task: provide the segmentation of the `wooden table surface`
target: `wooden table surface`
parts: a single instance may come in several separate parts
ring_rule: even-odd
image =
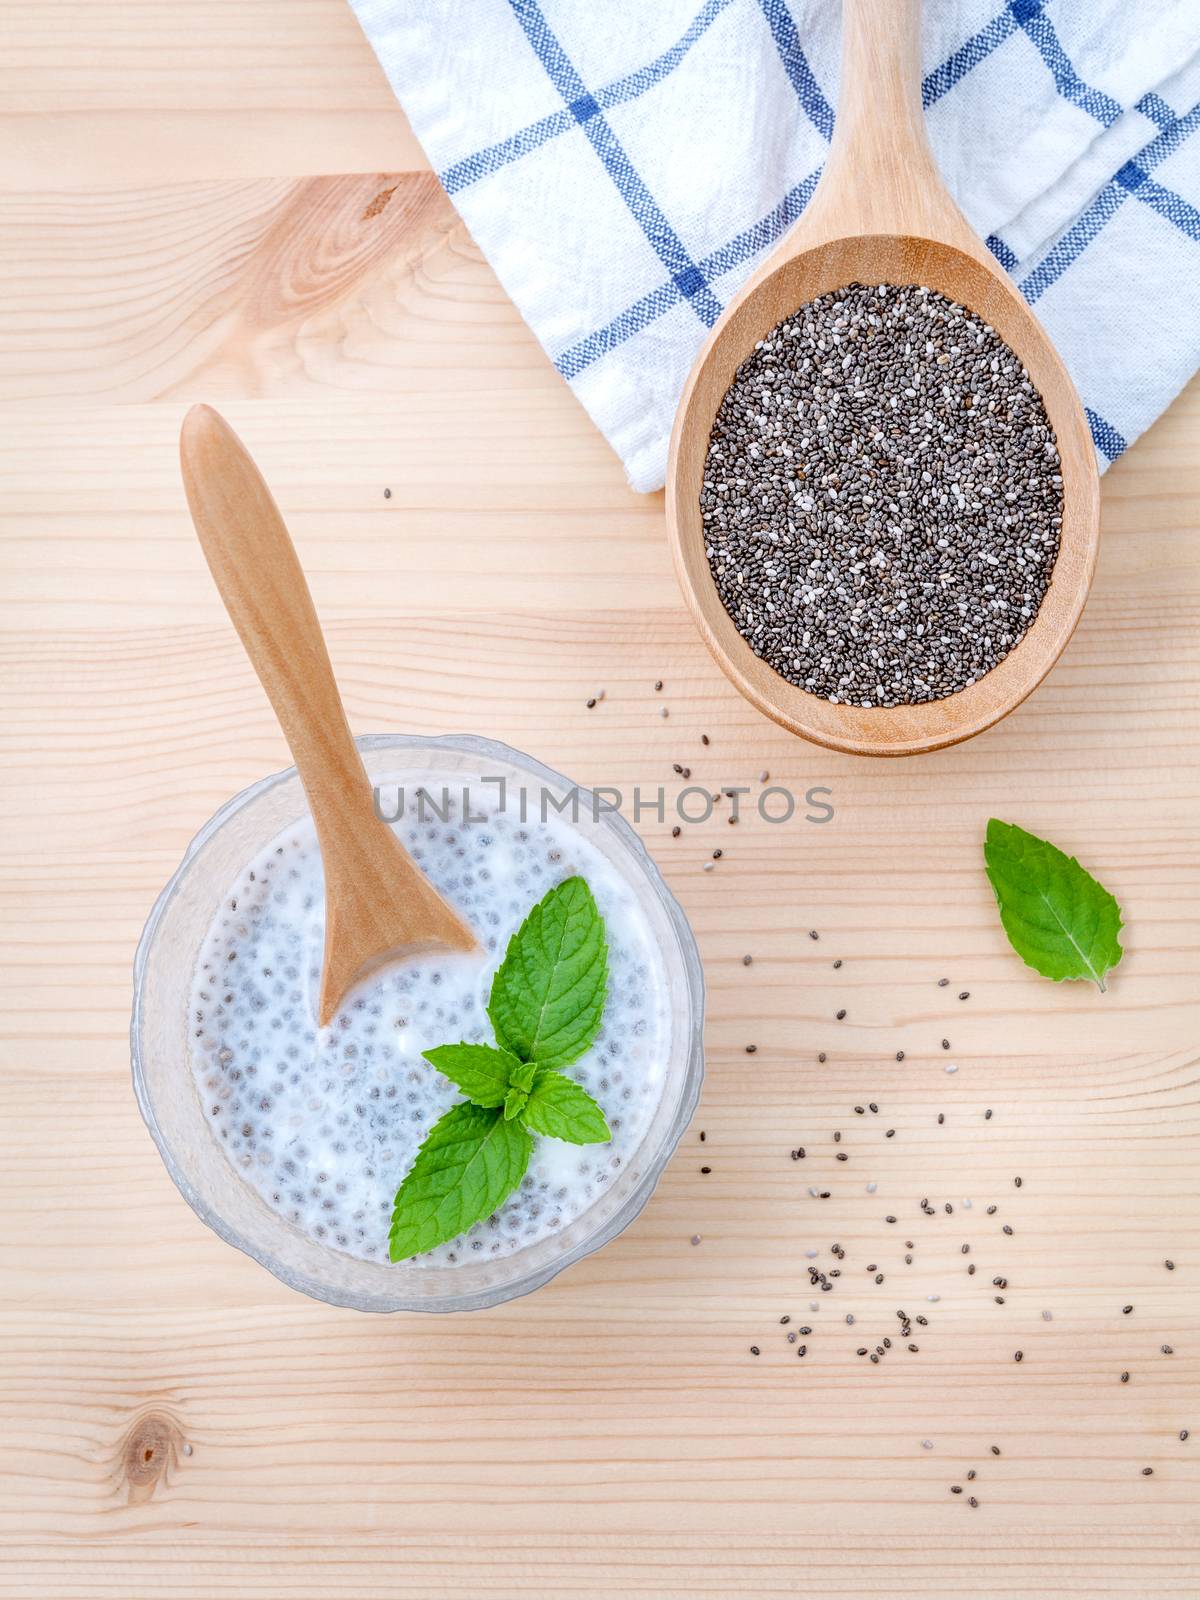
[[[675,590],[658,496],[640,497],[515,313],[428,170],[347,7],[331,0],[0,0],[0,494],[3,526],[2,1073],[0,1080],[0,1596],[67,1600],[631,1596],[1160,1597],[1200,1592],[1200,1317],[1197,782],[1200,753],[1200,384],[1191,388],[1106,477],[1100,576],[1077,640],[1033,702],[973,744],[909,763],[868,764],[798,743],[751,711],[708,660]],[[300,1298],[207,1232],[174,1189],[137,1114],[128,1078],[129,963],[145,915],[192,833],[226,796],[287,761],[282,740],[209,581],[185,511],[174,450],[182,410],[200,396],[222,406],[256,452],[293,526],[358,730],[484,731],[593,783],[673,785],[676,761],[704,782],[831,787],[833,823],[642,828],[698,932],[710,985],[707,1085],[698,1119],[641,1219],[620,1240],[524,1302],[458,1320],[361,1316]],[[1122,900],[1128,953],[1109,993],[1037,980],[1006,948],[981,870],[980,837],[989,814],[1021,822],[1082,856]],[[897,1333],[896,1308],[928,1315],[913,1355],[897,1340],[877,1367],[854,1353]],[[810,1312],[806,1249],[828,1270],[840,1243],[843,1275]]]

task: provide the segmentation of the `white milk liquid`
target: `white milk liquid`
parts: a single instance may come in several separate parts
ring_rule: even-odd
[[[487,813],[486,822],[462,822],[461,789],[450,785],[450,820],[416,813],[415,792],[423,784],[443,810],[443,779],[431,773],[405,776],[406,813],[393,827],[432,882],[473,928],[484,953],[429,955],[389,964],[351,991],[327,1030],[316,1026],[324,927],[322,864],[312,824],[307,820],[275,839],[230,888],[201,948],[192,997],[192,1057],[197,1088],[213,1131],[235,1168],[279,1214],[325,1245],[361,1258],[386,1261],[393,1198],[431,1124],[462,1094],[422,1058],[421,1050],[453,1041],[494,1042],[485,1008],[491,980],[512,934],[548,888],[576,873],[586,878],[605,921],[608,945],[608,996],[599,1037],[585,1055],[566,1069],[602,1106],[613,1134],[611,1143],[579,1146],[537,1136],[524,1182],[496,1214],[419,1260],[444,1265],[509,1254],[566,1226],[584,1212],[639,1147],[660,1101],[671,1040],[666,974],[649,923],[625,879],[566,817],[521,822],[515,811],[490,810],[472,788],[471,816]],[[389,816],[396,789],[381,781]]]

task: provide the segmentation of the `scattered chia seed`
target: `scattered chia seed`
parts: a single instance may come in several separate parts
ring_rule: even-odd
[[[938,987],[943,988],[948,987],[950,979],[944,977],[938,980]]]
[[[758,1357],[761,1352],[759,1347],[756,1344],[749,1347],[751,1355]]]
[[[1018,1363],[1023,1361],[1024,1352],[1021,1350],[1017,1350],[1014,1354],[1014,1361]]]
[[[827,1061],[827,1056],[825,1052],[820,1052],[817,1057],[818,1063],[823,1064]]]
[[[814,941],[818,941],[820,936],[818,931],[814,930],[810,930],[809,935],[810,939]]]
[[[594,708],[597,703],[595,697],[592,697],[587,700],[586,705],[588,709]]]
[[[727,611],[753,650],[787,680],[835,703],[889,706],[937,700],[974,682],[999,663],[1024,634],[1037,612],[1057,558],[1063,501],[1057,446],[1040,397],[1010,348],[977,316],[926,287],[853,284],[819,297],[776,326],[742,364],[716,415],[700,498],[710,568]]]
[[[839,970],[843,964],[842,959],[838,958],[833,963],[833,970]]]
[[[1164,1343],[1160,1348],[1162,1353],[1165,1355],[1172,1355],[1174,1352],[1173,1346]]]
[[[1001,1450],[999,1446],[993,1444],[990,1448],[993,1455],[997,1457],[1001,1455]]]
[[[968,1505],[973,1508],[978,1508],[979,1502],[976,1496],[973,1495],[968,1497]]]
[[[656,680],[653,686],[656,692],[661,692],[663,688],[663,681],[661,680]]]
[[[960,1001],[967,1001],[970,997],[970,991],[963,991],[959,993],[958,997]]]
[[[701,1174],[706,1175],[711,1174],[711,1166],[705,1165],[699,1169]]]
[[[1153,1475],[1153,1468],[1148,1466],[1142,1469],[1142,1476],[1148,1476]]]
[[[755,1054],[757,1051],[757,1044],[748,1044],[745,1048],[745,1053],[750,1054]]]
[[[1123,1371],[1120,1376],[1120,1383],[1125,1384],[1129,1383],[1130,1375],[1129,1371]]]
[[[691,1237],[691,1244],[694,1246],[698,1246],[702,1241],[700,1235],[696,1234]]]
[[[747,967],[751,966],[754,958],[748,954],[743,956],[743,965]]]
[[[1190,1436],[1188,1428],[1180,1430],[1178,1437],[1181,1442],[1186,1442]]]
[[[674,838],[678,838],[681,833],[681,829],[679,825],[672,826],[671,835]]]
[[[902,1062],[905,1058],[905,1052],[902,1050],[897,1052],[895,1058],[897,1062]]]
[[[1134,1308],[1132,1304],[1127,1304],[1122,1307],[1123,1314],[1127,1315],[1131,1314]]]
[[[1164,1261],[1165,1270],[1174,1271],[1175,1269],[1175,1261],[1168,1259]]]

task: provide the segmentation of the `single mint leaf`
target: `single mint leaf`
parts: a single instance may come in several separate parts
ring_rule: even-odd
[[[391,1261],[401,1261],[450,1240],[494,1212],[520,1183],[532,1153],[532,1139],[518,1121],[506,1121],[498,1109],[485,1109],[467,1102],[456,1103],[431,1127],[395,1197],[389,1241]]]
[[[539,1066],[523,1115],[524,1124],[534,1132],[577,1144],[609,1141],[612,1135],[601,1107],[581,1086],[555,1069]]]
[[[528,1092],[532,1087],[537,1068],[535,1062],[519,1063],[511,1072],[509,1082],[512,1087]]]
[[[607,979],[607,948],[603,921],[586,882],[577,875],[554,887],[530,912],[519,930],[513,935],[490,991],[488,1010],[499,1044],[526,1062],[558,1067],[571,1063],[585,1052],[597,1035],[605,1002]]]
[[[456,1043],[439,1046],[423,1052],[424,1058],[453,1083],[477,1106],[491,1108],[503,1106],[514,1071],[520,1068],[521,1062],[508,1052],[483,1044]]]
[[[992,818],[988,823],[984,850],[986,871],[997,898],[1002,924],[1012,947],[1030,967],[1053,980],[1089,979],[1105,991],[1105,975],[1122,960],[1123,951],[1117,935],[1123,923],[1117,900],[1072,857],[1020,827]]]
[[[510,1121],[520,1116],[528,1099],[528,1092],[517,1087],[511,1087],[508,1092],[505,1099],[503,1109],[503,1115],[505,1119]]]

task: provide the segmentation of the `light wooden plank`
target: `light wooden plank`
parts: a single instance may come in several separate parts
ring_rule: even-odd
[[[426,170],[428,165],[346,0],[155,0],[0,0],[0,189],[38,192],[49,186],[168,185],[180,180],[294,177],[373,170]]]
[[[349,177],[174,183],[157,188],[74,191],[0,197],[0,401],[47,403],[83,397],[125,402],[187,397],[357,395],[379,392],[437,393],[444,370],[455,383],[464,371],[504,376],[510,387],[557,383],[537,345],[476,250],[433,175],[378,172]]]

